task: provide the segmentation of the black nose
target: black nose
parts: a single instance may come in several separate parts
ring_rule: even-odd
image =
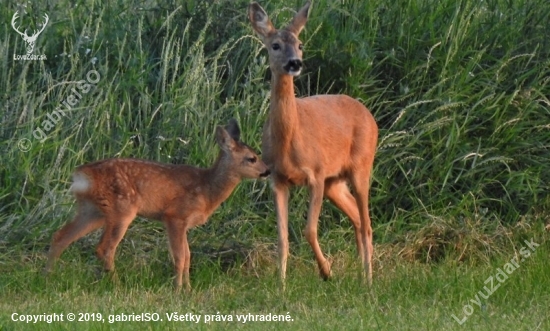
[[[290,59],[285,67],[285,69],[288,71],[298,71],[301,69],[302,65],[302,61],[299,59]]]
[[[270,171],[268,168],[265,172],[260,174],[260,177],[263,177],[261,178],[269,176],[271,172]]]

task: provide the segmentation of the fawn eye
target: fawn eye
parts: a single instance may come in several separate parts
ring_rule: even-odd
[[[273,45],[272,43],[272,49],[274,50],[278,50],[280,49],[280,45],[278,43],[274,43]]]
[[[299,44],[299,46],[298,46],[300,50],[303,50],[303,44]]]
[[[255,157],[251,157],[247,158],[247,160],[248,161],[253,164],[257,162],[257,158]]]

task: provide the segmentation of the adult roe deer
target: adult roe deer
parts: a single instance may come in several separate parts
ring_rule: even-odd
[[[217,126],[216,139],[221,150],[215,163],[211,168],[203,169],[185,165],[173,165],[134,159],[109,159],[88,164],[78,167],[73,175],[73,183],[70,189],[77,199],[78,207],[77,214],[73,221],[54,234],[47,261],[46,272],[52,269],[56,260],[71,243],[90,232],[104,226],[104,231],[97,249],[97,255],[104,263],[104,270],[109,271],[114,270],[115,251],[130,224],[136,216],[159,220],[165,224],[167,230],[171,252],[176,270],[175,287],[179,290],[182,285],[182,277],[186,288],[190,289],[189,275],[190,253],[186,232],[191,228],[206,223],[207,219],[222,202],[227,199],[239,182],[244,178],[259,178],[269,175],[268,167],[249,146],[240,141],[240,130],[235,120],[231,120],[226,129]]]
[[[372,257],[373,253],[372,232],[368,206],[370,179],[378,137],[377,124],[368,109],[358,101],[346,95],[319,95],[297,99],[294,94],[293,78],[300,74],[302,66],[302,44],[298,37],[307,20],[310,7],[309,0],[296,14],[287,27],[279,30],[275,29],[264,9],[254,2],[249,5],[248,14],[253,28],[260,37],[268,51],[270,69],[272,73],[270,111],[263,130],[262,143],[262,157],[271,170],[279,237],[279,260],[280,276],[284,285],[288,252],[288,209],[289,187],[296,185],[308,187],[310,198],[305,235],[314,253],[322,277],[326,280],[331,276],[330,264],[321,251],[317,236],[318,220],[324,195],[349,217],[354,227],[358,254],[362,262],[364,273],[370,284],[372,280]],[[348,183],[353,187],[353,195],[348,187]]]

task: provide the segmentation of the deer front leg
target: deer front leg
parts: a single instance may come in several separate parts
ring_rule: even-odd
[[[321,276],[324,280],[328,280],[331,276],[330,263],[324,256],[319,245],[317,232],[318,228],[318,221],[322,205],[324,189],[324,180],[318,180],[311,174],[309,174],[309,184],[310,202],[308,211],[307,222],[305,233],[306,238],[312,249],[318,264]]]
[[[183,282],[185,285],[187,291],[191,291],[190,278],[189,272],[190,270],[190,263],[191,255],[189,246],[187,238],[187,231],[185,231],[183,237],[183,245],[185,258],[183,272]]]
[[[289,250],[288,233],[288,208],[289,190],[286,185],[273,181],[273,189],[275,206],[276,216],[277,218],[278,234],[279,266],[280,278],[284,288],[286,276],[286,269]]]
[[[187,230],[176,221],[175,220],[165,221],[169,241],[170,249],[174,264],[176,275],[174,279],[174,287],[177,292],[180,291],[184,281],[187,290],[190,289],[188,260],[190,262],[189,248],[187,238]]]

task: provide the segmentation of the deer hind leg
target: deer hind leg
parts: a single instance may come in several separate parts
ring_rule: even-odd
[[[97,248],[97,255],[99,259],[103,260],[105,271],[114,271],[114,261],[116,249],[134,218],[135,218],[137,213],[134,211],[123,214],[118,214],[115,216],[110,216],[106,219],[105,224],[104,232]]]
[[[67,224],[54,234],[48,254],[48,260],[45,268],[45,272],[50,272],[52,269],[56,261],[62,253],[70,244],[89,233],[103,226],[105,222],[104,216],[93,205],[83,202],[79,205],[79,209],[73,221]]]
[[[322,205],[324,189],[324,180],[316,180],[311,173],[309,177],[310,204],[308,209],[307,222],[305,233],[306,238],[312,249],[319,267],[321,277],[325,280],[329,279],[331,275],[331,270],[329,261],[324,256],[321,250],[318,240],[318,233],[317,235],[319,217]]]
[[[361,236],[364,251],[363,260],[364,276],[366,276],[368,283],[371,284],[372,280],[372,269],[373,247],[373,234],[369,212],[368,201],[369,199],[370,171],[365,171],[361,173],[354,173],[352,177],[352,183],[359,212],[361,221]]]
[[[275,208],[277,220],[278,234],[279,271],[281,280],[284,287],[286,276],[286,270],[289,251],[288,230],[288,208],[289,190],[287,186],[283,184],[279,184],[274,179],[272,183],[274,198]]]
[[[187,230],[176,222],[172,221],[170,222],[165,222],[169,241],[170,249],[174,264],[176,275],[174,282],[174,287],[178,292],[181,288],[183,283],[186,285],[186,290],[190,290],[190,281],[189,277],[190,261],[190,252],[187,237]]]
[[[361,232],[361,220],[355,197],[351,194],[349,189],[345,180],[337,179],[332,180],[327,180],[325,183],[325,196],[350,219],[354,228],[357,251],[357,253],[362,264],[364,258],[363,242]]]

